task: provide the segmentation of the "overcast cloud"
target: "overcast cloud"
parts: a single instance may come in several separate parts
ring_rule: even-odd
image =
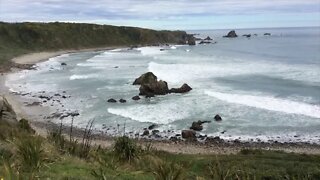
[[[0,0],[0,20],[13,22],[30,21],[58,21],[81,22],[122,25],[139,26],[161,29],[179,29],[220,28],[231,28],[293,26],[320,26],[320,0],[200,0],[115,0],[69,0]]]

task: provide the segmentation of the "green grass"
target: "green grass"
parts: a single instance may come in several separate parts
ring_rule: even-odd
[[[23,125],[11,126],[5,123],[0,123],[0,129],[6,129],[5,135],[9,132],[10,136],[4,136],[0,141],[0,177],[10,178],[45,179],[126,179],[148,180],[157,179],[161,180],[186,179],[277,179],[299,180],[310,179],[320,179],[320,155],[311,155],[288,153],[277,151],[253,150],[246,149],[237,154],[229,155],[200,155],[172,154],[154,149],[150,144],[145,147],[141,147],[132,140],[125,137],[119,138],[113,149],[104,149],[100,147],[91,146],[90,151],[87,156],[82,156],[77,153],[68,153],[69,143],[67,139],[63,147],[53,142],[51,138],[47,139],[34,135],[29,129],[27,121],[23,121]],[[77,146],[81,146],[80,142]]]

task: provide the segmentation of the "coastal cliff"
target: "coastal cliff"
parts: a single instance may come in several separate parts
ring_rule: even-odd
[[[95,48],[113,46],[128,46],[151,45],[162,43],[185,44],[187,39],[190,35],[183,31],[159,31],[134,27],[130,27],[105,25],[72,23],[8,23],[0,22],[0,72],[8,70],[13,64],[10,59],[23,54],[37,52],[76,49]]]

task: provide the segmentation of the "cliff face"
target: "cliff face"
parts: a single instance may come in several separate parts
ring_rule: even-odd
[[[8,102],[5,97],[1,96],[0,97],[0,123],[6,123],[13,124],[17,124],[17,118],[16,114],[13,109],[11,105]]]
[[[145,45],[159,43],[164,43],[185,44],[187,36],[187,33],[183,31],[158,31],[147,29],[132,27],[121,27],[106,25],[87,24],[69,23],[0,23],[0,66],[11,62],[7,61],[11,59],[15,56],[25,53],[40,51],[44,51],[70,49],[93,48],[99,47],[129,45]]]

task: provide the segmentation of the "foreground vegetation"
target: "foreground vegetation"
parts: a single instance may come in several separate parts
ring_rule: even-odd
[[[200,155],[172,154],[154,149],[151,144],[140,146],[133,140],[126,137],[120,137],[116,140],[113,149],[106,149],[92,145],[91,134],[92,122],[88,123],[84,136],[77,140],[70,134],[63,136],[60,129],[50,132],[47,138],[37,136],[28,124],[26,120],[21,120],[18,125],[13,125],[0,121],[0,178],[9,179],[124,179],[148,179],[167,180],[190,179],[264,179],[320,179],[320,156],[286,153],[273,151],[251,150],[242,150],[239,154],[231,155]]]
[[[72,49],[94,48],[112,46],[120,46],[143,45],[158,43],[167,43],[184,44],[187,34],[183,31],[160,31],[131,27],[121,27],[106,25],[71,23],[8,23],[0,22],[0,70],[10,66],[13,64],[9,60],[17,56],[27,53],[45,51],[67,50]]]

